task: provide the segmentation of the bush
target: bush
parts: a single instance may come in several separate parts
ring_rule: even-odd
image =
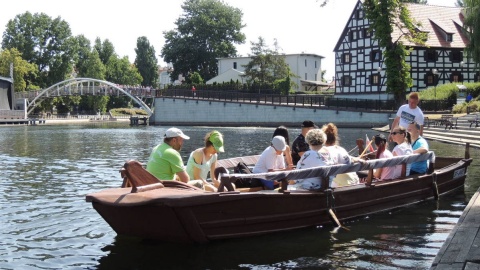
[[[458,104],[455,105],[452,110],[452,113],[458,114],[459,113],[467,113],[467,108],[469,108],[469,112],[478,112],[479,110],[480,105],[480,101],[476,100],[466,103],[468,102],[465,102]]]

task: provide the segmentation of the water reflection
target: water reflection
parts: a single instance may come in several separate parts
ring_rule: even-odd
[[[478,179],[472,176],[478,172],[478,149],[472,149],[472,155],[475,159],[470,168],[465,191],[445,197],[437,202],[433,201],[346,223],[350,230],[335,230],[329,226],[252,238],[217,242],[206,245],[180,245],[145,242],[117,236],[89,204],[85,202],[85,194],[111,187],[117,187],[121,181],[118,170],[125,160],[137,159],[145,163],[152,147],[160,142],[166,127],[92,126],[21,126],[0,128],[0,164],[2,171],[0,182],[0,269],[34,268],[53,269],[68,268],[97,269],[221,269],[254,268],[258,269],[301,268],[327,269],[336,268],[428,268],[441,245],[461,214],[469,198],[479,186]],[[269,144],[273,128],[215,128],[224,133],[226,151],[220,158],[259,153]],[[203,144],[203,136],[214,127],[181,127],[191,138],[181,151],[184,161],[192,150]],[[370,130],[342,129],[342,146],[351,150],[355,145],[355,138],[377,133]],[[463,147],[432,142],[431,146],[438,155],[463,155]],[[293,138],[299,133],[300,129],[291,129],[289,135]]]

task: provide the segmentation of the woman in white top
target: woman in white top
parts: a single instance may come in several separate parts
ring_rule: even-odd
[[[192,151],[189,157],[186,170],[188,174],[192,180],[203,180],[203,189],[210,191],[216,191],[216,189],[220,183],[216,178],[215,170],[217,158],[217,152],[224,152],[223,141],[223,137],[221,133],[217,131],[212,131],[205,136],[205,146]],[[211,180],[212,178],[213,185],[206,181],[209,171]]]
[[[332,157],[334,164],[351,164],[356,161],[364,161],[350,156],[346,150],[342,147],[338,145],[339,140],[338,133],[338,129],[332,122],[323,126],[322,129],[326,135],[326,141],[324,146],[330,153]],[[346,173],[335,175],[332,182],[331,187],[336,187],[350,185],[359,183],[359,179],[358,175],[354,172]]]
[[[333,165],[333,161],[328,150],[321,148],[326,140],[326,136],[324,132],[320,129],[311,129],[306,135],[305,139],[308,144],[310,149],[303,154],[297,164],[297,169],[302,169],[329,165]],[[312,178],[301,179],[295,180],[289,180],[288,190],[317,190],[321,188],[321,179],[318,177],[314,177]]]
[[[397,143],[392,152],[393,156],[409,155],[413,154],[413,150],[411,144],[411,137],[410,133],[408,133],[404,127],[398,126],[392,130],[390,134],[393,141]],[[410,170],[411,164],[407,164],[405,172],[402,172],[402,165],[395,165],[395,176],[401,177],[402,176],[410,176]]]

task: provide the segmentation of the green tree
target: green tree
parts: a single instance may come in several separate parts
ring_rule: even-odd
[[[152,86],[157,87],[158,83],[159,76],[158,69],[158,59],[157,61],[155,50],[153,46],[150,46],[148,39],[144,36],[137,38],[137,48],[135,48],[136,56],[134,63],[143,79],[140,85],[147,86]]]
[[[478,69],[480,61],[480,21],[478,15],[480,11],[480,0],[464,0],[465,9],[466,9],[464,21],[464,28],[465,32],[469,39],[469,43],[466,48],[467,57],[471,58],[475,64],[476,68]]]
[[[0,52],[0,74],[6,77],[10,77],[10,64],[13,63],[14,71],[13,75],[14,81],[14,88],[16,92],[38,89],[39,87],[33,84],[30,80],[30,78],[36,78],[38,70],[37,65],[29,63],[21,57],[21,53],[17,49],[13,48],[1,51]]]
[[[84,77],[87,72],[89,67],[87,62],[92,52],[91,44],[89,39],[87,39],[84,35],[80,35],[76,37],[76,39],[78,46],[77,54],[75,58],[75,69],[77,73],[78,77]]]
[[[96,50],[93,50],[88,57],[85,63],[87,67],[86,72],[81,76],[83,77],[92,78],[101,80],[105,80],[106,74],[106,68],[104,64],[102,62]]]
[[[264,37],[259,37],[257,42],[251,42],[251,55],[250,53],[251,61],[246,65],[244,65],[245,69],[245,75],[249,82],[272,83],[278,80],[285,79],[286,77],[295,76],[290,71],[289,67],[285,60],[285,56],[279,52],[279,49],[275,41],[275,49],[271,49],[265,42]]]
[[[38,85],[43,88],[54,84],[67,78],[72,72],[73,63],[77,48],[75,38],[71,36],[71,30],[68,23],[58,17],[54,19],[43,13],[36,13],[32,15],[29,11],[25,13],[18,15],[12,20],[8,21],[5,32],[3,33],[2,48],[7,49],[16,48],[22,55],[23,59],[38,66],[39,72],[39,76],[33,79],[32,83]]]
[[[192,72],[194,73],[190,73],[187,79],[187,83],[192,84],[194,84],[199,85],[204,83],[204,81],[200,74],[197,72]]]
[[[128,57],[126,56],[120,59],[116,55],[112,55],[106,67],[106,80],[112,82],[123,85],[139,85],[142,81],[142,77],[136,67],[130,63]]]
[[[100,38],[98,36],[95,41],[94,49],[98,52],[98,55],[100,59],[104,65],[108,65],[107,64],[111,56],[115,55],[115,49],[112,43],[107,39],[106,39],[102,42]]]
[[[217,62],[217,58],[236,56],[237,51],[234,44],[243,44],[245,41],[245,36],[240,30],[245,26],[241,23],[243,14],[240,9],[232,7],[218,0],[186,0],[182,6],[184,12],[176,21],[176,30],[172,30],[164,32],[165,44],[162,49],[161,55],[166,63],[172,63],[174,68],[171,74],[171,78],[177,78],[180,73],[187,77],[190,72],[198,71],[203,79],[208,80],[215,76],[218,71]]]

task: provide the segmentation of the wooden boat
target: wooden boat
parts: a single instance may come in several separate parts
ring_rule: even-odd
[[[127,162],[122,170],[125,186],[129,181],[134,187],[113,188],[87,195],[86,198],[117,234],[173,242],[205,243],[213,240],[253,236],[258,235],[327,224],[334,220],[338,223],[378,212],[396,208],[434,198],[463,187],[468,167],[473,160],[469,158],[436,157],[429,174],[415,175],[395,180],[373,181],[367,177],[367,181],[360,184],[316,191],[263,190],[252,192],[227,191],[221,192],[207,192],[177,181],[159,181],[144,169],[140,163],[135,161]],[[239,177],[262,177],[266,179],[297,179],[315,175],[324,179],[322,186],[328,186],[328,176],[341,172],[367,170],[391,165],[408,163],[418,160],[433,159],[434,154],[430,152],[426,154],[407,156],[381,160],[372,160],[352,165],[340,165],[282,172],[249,175],[225,174],[221,175],[221,182],[228,188],[230,182]],[[254,162],[256,157],[252,156],[245,158],[237,158],[219,161],[221,165],[236,165],[240,160]]]

